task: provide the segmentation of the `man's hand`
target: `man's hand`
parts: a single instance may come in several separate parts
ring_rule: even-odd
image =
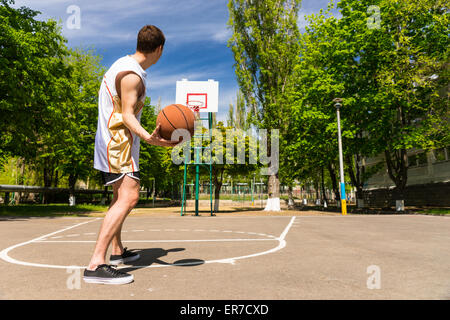
[[[172,147],[176,146],[179,142],[180,141],[175,141],[167,140],[161,137],[160,134],[160,129],[161,125],[159,123],[149,138],[145,139],[146,142],[153,145],[158,146],[168,147]]]

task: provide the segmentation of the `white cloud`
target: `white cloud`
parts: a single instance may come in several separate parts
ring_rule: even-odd
[[[225,28],[221,30],[219,30],[213,34],[212,38],[215,40],[219,42],[227,42],[228,40],[231,36],[232,35],[231,30]]]
[[[191,80],[202,80],[207,79],[209,74],[206,72],[192,72],[186,71],[181,73],[168,75],[161,73],[163,72],[154,73],[150,73],[148,77],[148,88],[155,89],[167,88],[172,86],[175,88],[176,81],[179,81],[185,78]]]
[[[42,0],[38,1],[26,0],[18,0],[14,6],[18,7],[23,5],[42,12],[39,18],[44,19],[52,18],[58,21],[62,21],[63,27],[63,33],[71,42],[87,44],[100,43],[107,41],[111,44],[134,40],[138,29],[146,24],[153,24],[159,26],[170,40],[178,44],[197,41],[212,41],[222,43],[226,43],[228,33],[226,24],[228,19],[227,0],[202,1],[198,0],[131,0],[127,1],[119,0],[100,1],[86,0]],[[70,15],[65,11],[69,5],[75,5],[81,8],[81,30],[68,30],[64,24]]]
[[[205,46],[210,43],[216,44],[215,50],[229,50],[224,47],[232,32],[227,27],[228,15],[227,0],[66,0],[16,0],[14,7],[25,6],[43,12],[37,18],[42,19],[52,18],[62,22],[64,36],[69,39],[69,46],[92,46],[107,53],[109,65],[114,55],[135,49],[137,31],[145,24],[153,24],[159,26],[163,31],[172,47],[171,64],[165,63],[157,65],[149,70],[149,85],[147,94],[152,98],[155,105],[160,96],[162,106],[174,103],[176,81],[185,78],[192,80],[205,80],[211,78],[221,81],[219,91],[219,117],[224,120],[230,103],[235,103],[238,88],[235,80],[232,57],[215,58],[214,54],[218,51],[205,51]],[[303,6],[300,12],[298,21],[300,28],[304,29],[306,23],[303,18],[305,14],[317,13],[322,8],[326,8],[327,0],[303,0]],[[70,15],[66,11],[70,5],[78,5],[81,10],[81,28],[72,30],[66,28],[65,24]],[[189,45],[192,50],[188,60],[183,56],[183,52]],[[197,56],[191,53],[195,50],[199,50]],[[112,47],[117,50],[107,51]]]

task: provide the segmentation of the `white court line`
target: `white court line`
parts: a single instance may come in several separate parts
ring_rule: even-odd
[[[264,255],[268,254],[273,253],[282,249],[286,246],[286,242],[285,238],[287,234],[292,226],[294,222],[296,217],[293,215],[289,223],[279,237],[273,239],[280,241],[277,247],[271,249],[266,251],[248,255],[230,258],[213,260],[205,261],[204,264],[211,263],[228,263],[234,265],[237,260],[245,259]],[[173,265],[168,265],[134,266],[128,266],[118,267],[121,268],[155,268],[172,266],[181,265],[194,265],[199,264],[196,262],[194,263],[184,263]]]
[[[286,243],[285,238],[295,220],[296,216],[293,216],[287,226],[279,237],[274,239],[279,241],[279,245],[276,247],[266,251],[249,255],[231,258],[226,259],[222,259],[207,261],[204,262],[206,263],[227,263],[234,264],[236,260],[239,260],[263,255],[275,252],[280,250],[286,246]]]
[[[25,242],[14,245],[5,249],[0,252],[0,258],[8,262],[21,265],[28,266],[46,267],[51,268],[62,268],[62,266],[57,266],[44,264],[30,263],[17,260],[8,256],[8,252],[16,248],[32,243],[37,242],[56,234],[66,231],[91,222],[98,220],[102,218],[98,218],[73,225],[45,235],[36,238]],[[66,268],[68,267],[63,267]]]
[[[62,269],[73,268],[78,268],[83,269],[88,267],[86,266],[79,266],[69,265],[69,266],[32,263],[17,260],[8,256],[8,252],[19,247],[36,242],[40,243],[65,242],[77,242],[75,241],[44,241],[42,240],[51,236],[79,226],[85,224],[102,219],[98,218],[92,220],[74,225],[36,238],[25,242],[14,245],[5,249],[0,252],[0,258],[8,262],[15,264],[27,266]],[[235,264],[235,261],[264,255],[276,252],[282,249],[286,246],[286,242],[285,238],[296,218],[294,215],[284,230],[278,238],[271,236],[272,239],[252,239],[250,241],[271,241],[275,240],[279,241],[279,245],[266,251],[248,255],[222,259],[204,261],[204,264],[209,263],[224,263]],[[166,267],[184,265],[195,265],[199,263],[187,263],[183,264],[152,265],[136,266],[124,266],[119,268],[145,268]],[[218,239],[221,240],[233,241],[233,239]],[[250,239],[241,239],[239,241],[249,241]],[[167,241],[175,241],[179,242],[180,240],[164,240]],[[197,232],[201,230],[193,230]],[[93,241],[89,241],[89,243],[93,243]],[[187,242],[188,240],[181,240]],[[145,241],[139,241],[144,243]]]

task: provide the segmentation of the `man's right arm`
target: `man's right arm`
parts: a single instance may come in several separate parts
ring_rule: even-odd
[[[153,145],[169,147],[175,146],[179,142],[173,142],[162,138],[159,134],[159,125],[151,135],[141,126],[134,113],[134,107],[138,101],[139,87],[141,84],[141,78],[137,75],[132,73],[123,77],[121,81],[121,91],[122,113],[124,123],[127,128],[146,142]]]

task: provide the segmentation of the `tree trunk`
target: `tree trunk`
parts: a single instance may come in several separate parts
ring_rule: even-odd
[[[21,158],[19,158],[18,161],[18,165],[20,165],[20,174],[17,174],[16,183],[18,185],[23,185],[25,181],[24,180],[25,161]],[[25,195],[21,192],[17,192],[16,194],[15,192],[15,202],[16,204],[20,204],[25,196],[26,199],[28,195],[26,192]],[[19,172],[19,168],[17,171]]]
[[[314,187],[315,191],[316,205],[320,205],[320,191],[319,182],[316,180],[314,180]]]
[[[355,154],[355,158],[347,156],[346,157],[347,166],[347,171],[350,177],[350,179],[353,185],[356,189],[356,196],[358,204],[358,207],[362,207],[364,206],[363,201],[363,186],[364,182],[362,178],[364,174],[365,167],[363,166],[359,167],[359,156]],[[352,168],[354,164],[355,168]]]
[[[216,169],[213,172],[214,194],[214,212],[219,212],[220,195],[220,191],[223,184],[223,181],[224,167]]]
[[[59,173],[57,169],[55,172],[55,176],[53,180],[53,182],[52,182],[54,187],[58,187],[59,179]]]
[[[385,150],[385,157],[387,168],[388,174],[389,176],[396,186],[394,192],[396,203],[396,207],[397,211],[404,211],[404,191],[406,186],[407,180],[407,153],[405,149],[400,149],[398,150],[394,150],[393,157],[389,150]]]
[[[277,174],[269,176],[268,187],[268,191],[269,197],[265,208],[264,211],[281,211],[280,206],[280,186],[279,179]]]
[[[44,168],[43,171],[44,187],[49,188],[47,187],[51,187],[52,181],[52,169],[47,164],[48,163],[46,160],[46,164]],[[48,204],[50,199],[49,200],[50,195],[47,191],[43,193],[42,204]]]
[[[219,212],[220,195],[220,191],[221,189],[222,183],[217,183],[219,184],[214,183],[215,188],[214,189],[214,212]]]
[[[288,209],[294,209],[294,206],[295,202],[294,204],[293,193],[293,189],[292,185],[289,185],[288,188]]]
[[[335,175],[335,170],[334,166],[332,162],[330,162],[327,167],[329,172],[332,184],[333,191],[335,195],[335,199],[338,204],[340,204],[340,192],[338,187],[337,178],[336,173]]]
[[[75,206],[76,204],[75,191],[75,187],[77,180],[77,175],[75,174],[70,174],[68,179],[69,185],[69,205],[71,206]]]
[[[327,203],[327,198],[325,190],[324,177],[324,169],[322,165],[321,170],[321,185],[322,191],[323,203],[325,207]]]

